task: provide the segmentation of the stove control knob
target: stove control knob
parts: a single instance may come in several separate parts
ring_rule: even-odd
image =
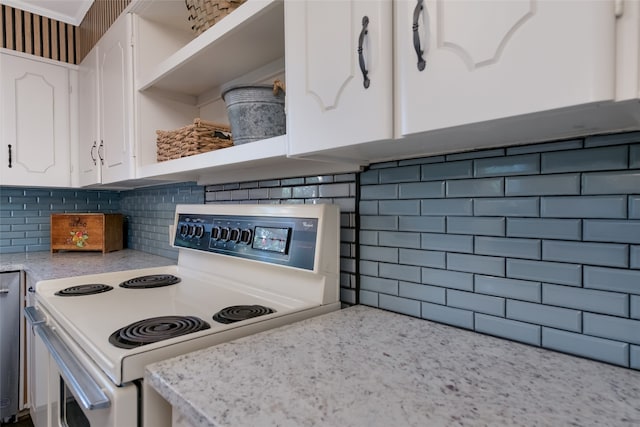
[[[221,227],[220,240],[223,241],[229,241],[230,233],[230,229],[227,227],[223,227],[222,229]]]
[[[236,228],[234,228],[230,230],[229,239],[229,241],[237,243],[240,239],[240,229]]]
[[[211,239],[213,240],[217,240],[219,239],[221,234],[221,230],[220,227],[216,226],[212,228],[211,233]]]
[[[188,232],[188,226],[184,224],[181,224],[179,230],[180,234],[182,237],[186,237]]]
[[[240,233],[240,243],[245,244],[249,244],[251,243],[252,235],[252,231],[249,229],[242,229]]]
[[[189,225],[188,228],[187,237],[193,237],[195,233],[196,226],[194,225]]]
[[[200,238],[204,236],[205,230],[203,225],[196,225],[195,228],[194,236],[199,239]]]

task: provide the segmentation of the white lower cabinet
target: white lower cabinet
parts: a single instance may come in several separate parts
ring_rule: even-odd
[[[71,169],[70,154],[71,142],[74,137],[71,126],[75,124],[75,117],[71,112],[73,95],[75,96],[74,82],[76,70],[63,64],[3,49],[0,54],[0,185],[59,186],[71,186]]]
[[[80,98],[79,125],[79,181],[81,186],[103,183],[104,184],[122,181],[133,178],[135,173],[133,151],[133,93],[132,82],[133,76],[131,38],[131,15],[123,14],[112,26],[82,62],[79,73]]]

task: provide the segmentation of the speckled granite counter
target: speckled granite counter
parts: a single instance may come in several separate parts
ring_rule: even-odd
[[[147,366],[145,380],[177,409],[178,417],[195,426],[237,427],[242,426],[439,426],[443,425],[488,426],[640,426],[640,372],[633,371],[363,306],[357,306]]]
[[[125,249],[104,254],[100,252],[60,252],[56,253],[44,252],[8,254],[0,254],[0,272],[22,270],[27,272],[27,279],[30,286],[40,280],[52,279],[115,271],[119,271],[176,264],[175,260],[147,253],[129,249]]]

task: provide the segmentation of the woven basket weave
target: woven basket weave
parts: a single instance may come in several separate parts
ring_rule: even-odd
[[[188,19],[193,22],[192,29],[198,36],[219,21],[247,0],[184,0],[190,15]]]
[[[196,117],[193,123],[178,129],[169,131],[157,130],[157,160],[158,162],[190,156],[233,146],[233,143],[229,127],[206,121]]]

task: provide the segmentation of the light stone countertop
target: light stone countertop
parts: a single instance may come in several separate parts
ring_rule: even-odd
[[[0,254],[0,272],[15,271],[22,270],[27,272],[27,279],[29,287],[41,280],[53,279],[91,274],[128,270],[151,267],[156,267],[176,264],[176,260],[130,249],[124,249],[108,253],[71,251],[52,253],[44,251],[28,253]]]
[[[336,426],[388,427],[421,426],[640,426],[640,372],[575,357],[365,306],[356,306],[153,364],[147,367],[145,380],[177,409],[177,421],[197,426],[233,427],[248,426]]]

